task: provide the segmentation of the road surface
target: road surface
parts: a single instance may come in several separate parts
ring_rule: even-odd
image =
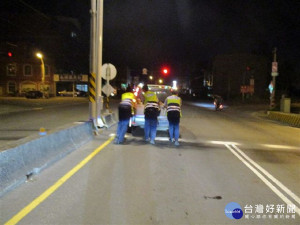
[[[140,136],[134,137],[129,134],[125,145],[114,145],[112,140],[116,127],[103,131],[95,140],[67,156],[35,177],[30,177],[27,183],[8,193],[0,199],[0,224],[7,222],[23,224],[171,224],[300,224],[300,188],[300,162],[299,129],[287,126],[258,117],[251,109],[226,108],[222,113],[213,111],[210,104],[185,103],[183,107],[183,116],[180,127],[181,131],[180,147],[174,147],[165,136],[157,137],[156,146],[145,143]],[[237,221],[232,217],[236,208],[232,202],[237,203],[243,213],[243,217]]]

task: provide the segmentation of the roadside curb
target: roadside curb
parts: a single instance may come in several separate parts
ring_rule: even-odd
[[[74,150],[94,139],[92,122],[82,122],[82,123],[64,128],[45,136],[40,136],[31,140],[26,139],[22,144],[0,152],[0,196],[24,182],[33,175],[38,173]]]
[[[268,111],[267,114],[267,118],[278,121],[286,123],[295,127],[296,127],[300,128],[300,114],[288,113],[279,112],[273,111]]]

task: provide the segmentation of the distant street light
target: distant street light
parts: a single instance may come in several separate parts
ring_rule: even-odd
[[[162,84],[163,82],[163,80],[161,79],[159,79],[159,83]]]
[[[153,80],[153,76],[149,76],[149,79],[152,80]]]
[[[43,56],[42,54],[38,52],[36,55],[41,61],[41,84],[40,91],[42,86],[43,99],[44,98],[45,98],[44,90],[45,74],[45,67],[44,63]]]

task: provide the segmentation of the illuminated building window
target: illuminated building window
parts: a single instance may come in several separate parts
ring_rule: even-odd
[[[16,76],[16,64],[8,64],[7,67],[7,75],[10,76]]]

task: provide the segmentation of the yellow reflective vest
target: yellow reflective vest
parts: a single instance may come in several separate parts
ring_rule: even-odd
[[[126,105],[131,106],[132,112],[133,114],[134,110],[134,105],[135,97],[133,93],[131,92],[126,92],[122,94],[121,99],[120,105]]]
[[[148,92],[144,93],[144,105],[148,104],[146,103],[149,102],[158,102],[158,99],[156,93],[151,91],[146,91]]]
[[[167,108],[167,113],[173,111],[177,111],[181,114],[179,115],[182,116],[181,111],[181,98],[176,95],[172,95],[172,96],[167,97],[165,101],[165,105]]]

